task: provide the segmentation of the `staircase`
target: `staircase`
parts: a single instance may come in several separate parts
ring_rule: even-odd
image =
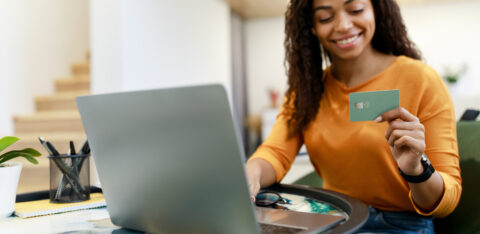
[[[41,152],[42,156],[37,158],[39,162],[38,166],[27,162],[24,158],[14,160],[22,162],[23,166],[18,189],[16,194],[49,189],[49,165],[48,154],[39,142],[38,137],[40,136],[51,142],[61,154],[66,154],[69,148],[69,141],[73,140],[77,150],[79,150],[85,141],[86,137],[76,105],[75,100],[77,96],[90,94],[90,68],[89,61],[90,55],[87,53],[85,62],[75,63],[71,65],[71,77],[60,79],[55,81],[55,93],[52,95],[35,97],[35,107],[36,111],[34,114],[13,116],[15,136],[21,139],[13,145],[15,149],[22,149],[28,147],[34,148]]]

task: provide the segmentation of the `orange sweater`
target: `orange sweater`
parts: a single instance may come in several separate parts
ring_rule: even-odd
[[[287,139],[287,116],[279,114],[271,133],[267,139],[250,158],[264,158],[274,167],[277,182],[281,181],[289,169],[302,144],[306,146],[309,157],[316,171],[323,178],[323,187],[349,195],[377,208],[390,211],[414,211],[423,215],[446,216],[454,210],[460,198],[461,190],[461,182],[456,134],[456,125],[453,104],[446,88],[438,74],[429,66],[419,61],[400,55],[391,66],[375,77],[356,87],[348,88],[334,78],[327,68],[325,72],[325,91],[322,97],[317,116],[299,136]],[[419,118],[425,128],[426,154],[434,167],[444,180],[444,194],[439,203],[433,211],[425,212],[419,209],[413,201],[408,185],[401,176],[384,135],[389,123],[361,122],[349,122],[349,93],[381,90],[400,89],[400,106]]]

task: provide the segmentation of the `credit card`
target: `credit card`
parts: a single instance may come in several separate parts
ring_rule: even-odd
[[[383,91],[363,92],[351,93],[349,96],[350,121],[354,122],[359,121],[372,121],[376,119],[379,115],[385,112],[399,107],[399,90],[381,90]]]

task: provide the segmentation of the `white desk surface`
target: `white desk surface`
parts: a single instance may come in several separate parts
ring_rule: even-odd
[[[76,211],[52,215],[35,217],[23,219],[15,216],[0,219],[0,233],[18,234],[35,233],[87,233],[104,234],[111,233],[119,229],[110,222],[109,215],[106,208],[99,208],[95,209],[92,209]]]

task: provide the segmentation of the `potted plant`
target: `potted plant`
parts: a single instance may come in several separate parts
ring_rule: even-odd
[[[34,158],[42,155],[36,150],[31,148],[26,148],[22,150],[14,150],[6,152],[0,155],[0,218],[9,216],[13,213],[14,209],[17,188],[21,170],[22,164],[19,162],[11,162],[10,160],[18,157],[22,157],[26,159],[30,162],[34,164],[38,164],[38,161]],[[20,139],[16,137],[8,136],[0,139],[0,153],[8,147]]]
[[[443,77],[447,83],[447,84],[452,85],[456,84],[458,82],[459,78],[465,74],[468,69],[468,67],[466,63],[465,62],[462,66],[457,69],[452,69],[451,67],[447,66],[446,65]]]

